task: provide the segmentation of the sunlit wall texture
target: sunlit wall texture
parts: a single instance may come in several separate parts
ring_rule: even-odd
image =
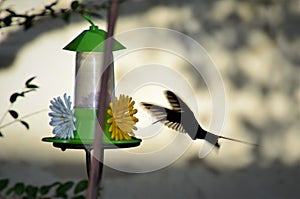
[[[120,7],[115,33],[121,35],[139,28],[152,27],[171,29],[191,38],[205,49],[222,79],[225,90],[226,113],[221,134],[225,136],[242,139],[260,145],[255,147],[222,140],[219,152],[213,151],[203,159],[198,157],[203,141],[190,141],[187,136],[168,129],[159,124],[149,128],[156,132],[147,136],[144,131],[136,131],[136,136],[146,137],[139,147],[132,149],[105,151],[105,161],[113,168],[105,167],[102,193],[104,198],[204,198],[299,198],[300,194],[297,189],[300,183],[300,41],[300,2],[296,0],[279,1],[275,0],[248,1],[228,0],[192,0],[188,1],[172,0],[127,0]],[[25,119],[30,125],[29,131],[17,122],[0,130],[3,135],[0,139],[0,178],[10,178],[13,182],[21,181],[33,184],[47,184],[57,181],[86,179],[84,152],[73,150],[61,151],[50,144],[41,142],[43,137],[52,135],[48,116],[50,100],[65,93],[73,95],[75,76],[75,53],[61,49],[90,25],[78,15],[73,15],[69,24],[58,18],[43,18],[35,23],[27,32],[16,26],[0,29],[0,117],[9,109],[9,97],[13,92],[22,90],[27,79],[36,75],[34,83],[41,87],[17,102],[13,108],[19,112],[20,116],[41,110],[46,110]],[[188,103],[196,103],[195,116],[205,129],[209,129],[213,115],[213,108],[210,92],[203,78],[195,73],[187,60],[164,51],[146,49],[130,53],[116,60],[115,67],[116,84],[129,72],[146,64],[161,64],[183,77],[193,92],[186,91],[184,86],[178,86],[176,91],[190,96],[179,95]],[[161,91],[171,85],[140,86],[135,95],[141,123],[137,126],[141,128],[151,124],[151,118],[139,105],[140,99],[169,106]],[[147,37],[155,44],[164,44],[169,47],[186,49],[186,53],[195,58],[199,57],[201,63],[199,52],[191,50],[185,40],[181,40],[163,35],[141,35],[127,38],[129,43],[137,43]],[[34,13],[51,2],[46,0],[32,1],[7,0],[0,6],[22,12]],[[153,172],[136,174],[117,171],[118,167],[129,169],[144,165],[164,165]],[[174,137],[180,136],[187,147],[183,147],[184,151],[176,149],[159,154]],[[155,152],[158,156],[141,162],[139,156]],[[107,29],[105,19],[93,19],[100,28]],[[63,1],[58,4],[57,8],[67,8],[71,1]],[[172,152],[180,154],[165,164],[159,164],[172,156]],[[8,115],[0,126],[12,121]],[[126,154],[138,154],[135,159],[132,155],[129,160]],[[82,1],[91,4],[98,1]]]

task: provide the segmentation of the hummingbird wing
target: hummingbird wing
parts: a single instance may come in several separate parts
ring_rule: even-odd
[[[163,123],[168,127],[182,133],[186,133],[193,139],[197,138],[196,137],[199,126],[198,122],[194,116],[194,115],[190,108],[186,105],[184,101],[182,100],[172,92],[170,91],[165,91],[165,95],[169,102],[172,108],[172,109],[167,108],[156,105],[149,103],[142,103],[143,106],[150,111],[153,116]]]
[[[170,109],[149,103],[142,102],[141,104],[148,110],[150,111],[150,112],[158,121],[163,123],[168,127],[174,130],[178,131],[182,133],[186,133],[185,129],[183,127],[180,122],[181,114],[179,111],[172,110]]]
[[[182,110],[181,105],[179,100],[181,99],[177,97],[173,92],[169,91],[165,91],[165,95],[168,100],[170,104],[173,109],[174,110],[179,111],[181,112]]]
[[[180,124],[185,131],[187,133],[188,133],[191,138],[194,139],[197,133],[198,128],[200,127],[198,122],[194,115],[194,114],[191,110],[182,99],[177,96],[176,94],[171,91],[165,91],[165,95],[173,108],[173,110],[181,113],[180,115],[180,119],[177,119],[177,122],[179,121]],[[172,122],[176,123],[172,119],[174,118],[170,118],[170,122]]]
[[[163,121],[165,120],[167,116],[167,112],[166,109],[168,109],[157,105],[156,105],[149,103],[142,102],[141,104],[148,110],[149,110],[152,115],[157,119],[159,120],[157,121]]]
[[[185,129],[183,127],[180,123],[176,123],[168,121],[167,121],[163,123],[165,124],[165,125],[170,128],[181,133],[186,133]]]
[[[187,112],[192,113],[192,112],[189,108],[185,103],[183,100],[182,100],[171,91],[165,91],[165,95],[167,98],[169,102],[173,109],[174,110],[183,112]]]

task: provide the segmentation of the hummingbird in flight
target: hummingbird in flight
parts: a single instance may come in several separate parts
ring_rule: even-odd
[[[216,147],[220,149],[219,139],[225,139],[237,142],[252,145],[256,145],[251,143],[240,140],[222,136],[211,133],[203,129],[195,117],[194,114],[184,101],[177,96],[171,91],[164,91],[165,95],[169,102],[172,108],[168,108],[153,104],[144,102],[140,103],[158,120],[152,124],[154,124],[157,122],[162,122],[166,126],[172,129],[182,133],[187,133],[193,140],[200,139],[204,139]]]

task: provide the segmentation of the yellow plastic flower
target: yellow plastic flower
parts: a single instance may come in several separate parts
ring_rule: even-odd
[[[133,98],[124,95],[120,95],[119,99],[115,97],[114,101],[110,103],[110,107],[107,112],[112,117],[107,120],[108,125],[109,123],[110,125],[109,131],[111,134],[111,139],[118,140],[132,140],[131,136],[134,136],[133,130],[134,130],[138,129],[134,126],[138,120],[138,119],[133,115],[137,113],[137,109],[133,107],[135,103],[132,99]]]

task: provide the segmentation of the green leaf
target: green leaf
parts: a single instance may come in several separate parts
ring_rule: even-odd
[[[10,115],[15,119],[19,118],[18,117],[18,113],[17,112],[13,110],[9,110]]]
[[[87,189],[88,185],[88,181],[86,180],[81,180],[83,181],[78,182],[76,186],[75,185],[74,194],[77,194]]]
[[[44,195],[48,194],[51,188],[51,186],[43,186],[39,189],[39,193],[42,195]]]
[[[67,195],[66,192],[71,189],[74,184],[74,182],[70,181],[69,181],[65,183],[60,185],[56,190],[56,196],[59,197],[65,197]]]
[[[51,188],[57,185],[61,185],[60,184],[59,182],[56,182],[50,185],[44,186],[43,186],[39,189],[39,193],[42,195],[44,195],[48,194]]]
[[[24,94],[27,92],[22,92],[20,93],[13,93],[10,97],[10,102],[13,103],[17,100],[18,97],[22,97],[26,96]]]
[[[100,4],[101,9],[108,9],[109,8],[109,4],[106,2],[104,3],[101,5]]]
[[[29,129],[29,124],[26,122],[21,120],[20,122],[25,126],[28,131]]]
[[[23,23],[24,27],[24,30],[27,30],[32,27],[33,23],[34,22],[30,19],[28,19]]]
[[[37,77],[35,76],[30,78],[25,82],[26,88],[27,86],[28,85]]]
[[[56,182],[50,185],[44,186],[42,186],[39,191],[39,192],[41,195],[45,195],[48,194],[51,188],[57,185],[61,185],[60,184],[59,182]]]
[[[61,13],[62,11],[62,19],[67,23],[71,22],[70,21],[71,13],[67,11],[63,11],[62,9]]]
[[[12,22],[12,16],[8,16],[4,18],[3,21],[6,26],[10,26]]]
[[[13,103],[17,100],[17,97],[21,96],[20,93],[13,93],[10,97],[10,102]]]
[[[9,181],[9,179],[3,179],[1,180],[0,181],[0,192],[5,189],[8,185]]]
[[[36,85],[32,84],[29,84],[25,86],[28,88],[32,88],[33,89],[40,88]]]
[[[16,187],[13,187],[9,188],[6,192],[6,194],[7,196],[13,193],[14,192],[14,188]]]
[[[14,186],[14,190],[17,195],[22,195],[25,191],[25,187],[24,183],[18,183]]]
[[[79,6],[80,6],[79,1],[73,1],[71,4],[71,9],[75,11]]]
[[[25,192],[26,192],[28,197],[31,198],[36,198],[38,192],[38,188],[34,186],[28,185],[25,190]]]

